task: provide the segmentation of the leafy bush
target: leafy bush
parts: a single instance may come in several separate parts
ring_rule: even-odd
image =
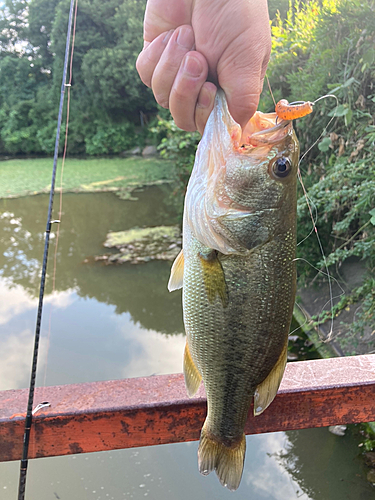
[[[18,153],[20,152],[25,154],[32,153],[39,150],[39,145],[36,139],[36,128],[31,119],[30,118],[30,111],[32,110],[33,102],[31,101],[21,101],[10,109],[4,104],[0,111],[1,120],[3,125],[1,129],[1,134],[2,146],[4,150],[10,153]]]
[[[269,78],[276,99],[285,98],[290,102],[298,100],[314,100],[325,94],[337,95],[338,106],[332,98],[319,101],[314,107],[314,113],[294,123],[301,145],[302,152],[312,146],[318,139],[318,147],[312,148],[302,161],[301,167],[303,180],[309,197],[318,214],[317,224],[329,265],[339,267],[348,258],[353,255],[365,260],[368,269],[364,284],[353,291],[352,295],[343,299],[336,308],[337,313],[355,299],[362,301],[352,331],[363,332],[365,328],[374,324],[375,208],[375,91],[373,85],[375,78],[375,3],[356,0],[329,0],[302,2],[296,0],[291,4],[284,20],[279,15],[273,24],[273,51],[268,71]],[[318,267],[324,266],[317,241],[310,237],[309,244],[298,246],[298,255]],[[312,223],[305,198],[301,197],[298,203],[299,239],[303,239],[311,230]],[[273,106],[270,95],[264,94],[262,98],[263,109],[270,110]],[[306,274],[313,272],[305,266],[300,272]],[[327,131],[328,123],[332,117],[332,122]]]
[[[68,153],[73,154],[91,153],[95,155],[119,152],[131,146],[132,128],[122,124],[126,120],[136,124],[140,122],[140,117],[155,111],[156,106],[151,91],[140,81],[135,68],[136,58],[143,45],[142,28],[146,0],[86,0],[81,3],[78,11],[73,68],[72,93]],[[54,145],[65,49],[69,2],[65,0],[3,0],[0,6],[0,140],[0,154],[52,154]]]
[[[96,121],[95,124],[94,134],[85,137],[86,153],[89,155],[95,156],[119,153],[130,148],[134,143],[134,127],[131,123],[127,122],[119,124],[115,124],[109,121],[107,123],[103,123],[103,121]]]
[[[194,162],[195,154],[197,146],[201,137],[198,132],[186,132],[178,128],[175,124],[173,120],[158,116],[158,123],[150,129],[151,133],[160,141],[158,147],[161,157],[165,158],[174,162],[176,169],[176,174],[181,184],[182,191],[185,190]]]

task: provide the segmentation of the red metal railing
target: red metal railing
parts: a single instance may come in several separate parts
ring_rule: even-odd
[[[193,399],[187,398],[182,374],[141,378],[41,388],[36,390],[35,403],[40,403],[42,399],[51,402],[51,406],[34,415],[30,441],[29,458],[35,458],[197,440],[206,414],[206,402],[203,387]],[[289,363],[278,394],[271,406],[261,416],[255,417],[250,412],[245,431],[250,434],[371,421],[375,420],[375,355],[360,356]],[[21,459],[27,390],[0,391],[0,462]]]

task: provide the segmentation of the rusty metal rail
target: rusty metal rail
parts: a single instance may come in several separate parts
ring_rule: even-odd
[[[40,403],[42,397],[51,403],[51,407],[44,409],[34,417],[30,441],[29,458],[36,458],[197,440],[206,414],[206,401],[202,386],[196,397],[189,399],[186,395],[182,374],[51,387],[36,390],[35,403]],[[375,420],[375,355],[360,356],[299,362],[288,364],[280,390],[272,405],[259,417],[254,417],[250,411],[245,432],[250,434],[371,421]],[[0,391],[0,461],[20,460],[21,456],[27,394],[26,390]]]

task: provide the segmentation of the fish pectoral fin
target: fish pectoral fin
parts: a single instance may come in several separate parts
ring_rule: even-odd
[[[172,266],[171,271],[170,278],[168,284],[168,290],[171,292],[179,289],[183,287],[183,283],[184,261],[184,257],[183,250],[181,250],[174,262]]]
[[[188,343],[186,343],[184,355],[183,370],[186,388],[189,397],[193,397],[196,393],[201,383],[202,377],[192,359],[188,345]]]
[[[221,442],[208,432],[206,422],[202,428],[198,452],[198,462],[199,472],[204,475],[208,475],[214,468],[221,484],[233,492],[238,488],[241,481],[246,448],[246,441],[244,433],[236,443],[231,446],[227,446]]]
[[[224,308],[228,306],[228,292],[223,269],[221,263],[218,258],[216,250],[212,250],[207,255],[199,254],[203,272],[203,277],[205,288],[209,302],[213,303],[217,295],[220,299]]]
[[[254,395],[254,415],[256,416],[261,414],[272,402],[276,395],[284,373],[287,360],[287,356],[288,342],[286,342],[285,346],[276,364],[265,380],[260,384],[258,385]]]

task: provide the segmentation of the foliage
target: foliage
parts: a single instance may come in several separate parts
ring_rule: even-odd
[[[269,12],[270,19],[273,19],[278,13],[283,19],[286,15],[288,10],[289,4],[289,0],[268,0],[268,4]]]
[[[19,45],[26,40],[28,29],[25,13],[28,6],[27,0],[6,0],[2,2],[0,10],[0,52],[19,52]]]
[[[268,74],[276,101],[283,97],[291,102],[299,100],[314,100],[325,94],[335,94],[338,103],[332,98],[324,99],[315,104],[313,114],[294,123],[303,151],[308,150],[317,140],[317,147],[313,147],[304,157],[301,166],[302,176],[313,212],[317,217],[317,225],[326,255],[327,265],[339,268],[346,259],[352,256],[365,260],[368,270],[363,285],[353,290],[352,295],[342,299],[334,309],[337,314],[356,299],[361,301],[355,322],[351,327],[352,333],[362,333],[374,324],[375,218],[375,150],[375,92],[372,84],[375,79],[375,2],[366,2],[359,0],[329,0],[302,2],[296,0],[291,3],[285,18],[277,16],[273,23],[273,50]],[[323,268],[324,263],[317,240],[310,236],[307,242],[298,247],[298,255],[316,267]],[[303,240],[311,231],[312,221],[305,197],[301,196],[298,203],[299,231],[299,240]],[[264,110],[270,110],[273,105],[270,95],[263,94],[261,104]],[[312,268],[299,265],[300,274],[306,276],[312,274]]]
[[[97,0],[80,0],[78,10],[72,85],[71,118],[68,152],[72,154],[115,154],[137,143],[139,136],[133,134],[134,126],[140,124],[140,113],[150,113],[156,109],[152,93],[140,81],[135,68],[135,60],[142,47],[142,24],[146,0],[109,0],[104,2]],[[66,34],[70,0],[7,0],[0,10],[0,125],[0,154],[52,154],[65,50]]]
[[[362,447],[363,445],[363,451],[366,452],[370,452],[375,450],[375,422],[370,422],[366,423],[361,423],[360,426],[360,430],[359,432],[362,437],[360,446]]]
[[[86,139],[86,150],[87,154],[92,156],[114,154],[119,153],[130,148],[134,140],[134,128],[131,124],[126,122],[117,125],[110,122],[105,124],[101,121],[95,121],[96,133],[87,138]]]
[[[158,147],[161,157],[172,161],[175,165],[177,176],[181,184],[182,192],[186,187],[194,163],[195,153],[201,135],[197,132],[186,132],[178,128],[175,124],[173,120],[163,118],[159,115],[157,125],[151,128],[151,132],[155,137],[159,139],[160,143]]]

